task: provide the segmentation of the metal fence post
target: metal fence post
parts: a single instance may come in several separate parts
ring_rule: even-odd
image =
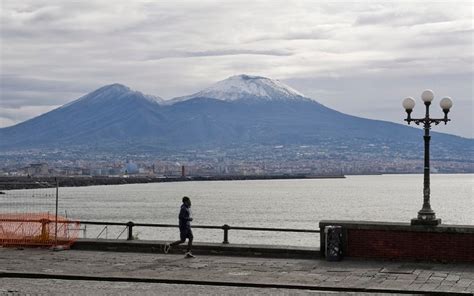
[[[222,227],[222,228],[224,231],[224,237],[223,244],[229,244],[228,237],[228,231],[230,228],[230,226],[226,224],[225,223]]]
[[[128,229],[128,233],[127,240],[133,240],[133,229],[134,223],[131,221],[130,220],[127,224]]]
[[[51,220],[44,218],[40,220],[41,225],[41,229],[40,240],[43,242],[47,242],[49,239],[49,224],[51,221]]]
[[[59,192],[58,190],[59,186],[59,182],[57,178],[58,177],[55,177],[56,189],[55,209],[55,246],[57,246],[58,242],[57,238],[58,230],[58,206]]]

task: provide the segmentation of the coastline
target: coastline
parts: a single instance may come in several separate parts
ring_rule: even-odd
[[[256,180],[291,179],[334,179],[345,178],[345,175],[316,175],[294,174],[283,174],[281,175],[227,175],[205,176],[165,177],[141,176],[114,177],[94,176],[53,177],[29,177],[25,176],[17,177],[0,177],[0,192],[6,190],[27,189],[50,188],[56,187],[56,179],[60,187],[80,187],[85,186],[108,185],[138,184],[143,183],[177,182],[196,181],[221,181],[244,180]]]

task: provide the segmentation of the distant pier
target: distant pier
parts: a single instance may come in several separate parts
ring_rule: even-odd
[[[166,176],[162,177],[146,176],[122,176],[118,177],[94,176],[83,176],[57,177],[60,187],[74,187],[85,186],[108,185],[134,184],[143,183],[175,182],[192,181],[219,181],[242,180],[262,180],[285,179],[317,179],[340,178],[345,178],[345,175],[318,175],[296,174],[282,174],[276,175],[224,175],[202,176]],[[51,188],[56,186],[55,177],[30,177],[22,176],[20,177],[0,177],[0,191],[4,190],[23,189]]]

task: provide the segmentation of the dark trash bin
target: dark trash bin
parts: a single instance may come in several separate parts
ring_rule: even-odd
[[[340,261],[342,258],[342,226],[326,226],[324,230],[325,232],[325,247],[326,245],[325,253],[327,261]]]

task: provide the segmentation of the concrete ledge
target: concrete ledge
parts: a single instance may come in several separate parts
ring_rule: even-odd
[[[293,246],[254,245],[238,244],[199,243],[193,243],[193,253],[199,255],[215,255],[236,256],[257,257],[280,258],[311,259],[318,259],[320,255],[319,249]],[[162,241],[132,240],[131,241],[123,240],[89,239],[78,239],[71,247],[71,249],[78,250],[112,251],[125,252],[163,253],[163,247],[166,242]],[[169,253],[182,254],[186,251],[186,244],[182,244],[171,249]]]
[[[467,233],[474,234],[474,225],[455,225],[443,224],[436,226],[412,225],[409,223],[394,222],[362,221],[329,220],[322,220],[319,222],[319,226],[322,232],[323,232],[325,226],[333,225],[337,225],[341,226],[346,229],[377,230],[405,231],[412,232],[425,232],[448,233]]]

